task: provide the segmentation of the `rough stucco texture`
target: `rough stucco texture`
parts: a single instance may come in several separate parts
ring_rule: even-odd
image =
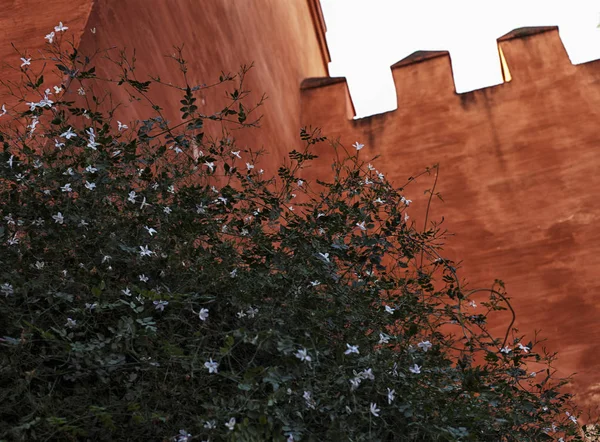
[[[440,163],[438,188],[446,202],[434,201],[430,219],[445,219],[444,226],[455,234],[446,244],[447,258],[462,259],[462,275],[470,281],[472,287],[490,287],[496,277],[504,280],[516,310],[519,332],[533,337],[534,330],[541,330],[548,348],[559,353],[557,367],[561,376],[577,372],[573,387],[580,405],[597,405],[600,401],[600,230],[600,202],[598,198],[600,157],[598,152],[600,111],[600,61],[574,66],[570,63],[556,29],[534,35],[499,42],[512,74],[512,81],[502,85],[459,95],[454,92],[450,60],[447,55],[393,68],[398,98],[398,110],[358,120],[347,119],[347,86],[345,81],[303,90],[303,123],[321,126],[324,133],[339,139],[348,149],[356,139],[367,146],[359,153],[364,160],[381,154],[375,165],[398,185],[427,166]],[[414,201],[408,211],[421,227],[427,199],[422,190],[432,187],[433,176],[406,188],[406,196]],[[327,161],[322,161],[322,167],[311,170],[314,176],[328,173]],[[326,160],[330,154],[324,148],[320,154]]]
[[[40,56],[40,50],[46,46],[48,42],[43,38],[55,28],[61,20],[68,28],[67,39],[77,45],[79,41],[92,7],[92,0],[67,1],[63,0],[46,1],[34,0],[1,0],[0,5],[0,79],[6,82],[14,82],[20,80],[21,74],[19,68],[21,54],[36,61]],[[10,98],[2,101],[11,103]],[[0,91],[2,97],[4,91]]]
[[[266,148],[274,161],[279,160],[299,138],[300,116],[299,84],[306,77],[327,75],[307,0],[255,0],[251,1],[207,0],[148,1],[144,0],[96,0],[86,28],[96,28],[96,33],[84,32],[80,48],[83,53],[92,53],[98,48],[117,46],[136,50],[138,78],[143,79],[149,74],[160,76],[163,81],[181,84],[182,78],[177,72],[177,63],[165,56],[174,53],[173,46],[184,46],[184,56],[189,63],[189,80],[191,84],[216,83],[221,71],[236,73],[242,64],[256,64],[248,76],[246,88],[251,91],[249,102],[256,102],[263,93],[269,97],[260,113],[267,115],[260,130],[234,132],[239,147]],[[219,88],[201,93],[197,102],[200,112],[211,113],[221,109],[225,89]],[[174,122],[178,121],[181,93],[163,87],[157,99],[165,108],[165,112]],[[141,118],[140,107],[125,106],[126,118]],[[128,97],[120,90],[113,90],[115,101],[127,103]],[[103,74],[101,66],[98,73]]]

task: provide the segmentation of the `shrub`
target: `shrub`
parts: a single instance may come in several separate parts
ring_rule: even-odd
[[[156,114],[140,122],[117,123],[106,101],[100,100],[94,67],[72,47],[64,50],[59,37],[42,57],[22,66],[23,83],[4,117],[14,117],[0,129],[0,262],[1,378],[0,431],[3,437],[19,440],[74,440],[409,441],[503,440],[508,441],[583,440],[570,396],[562,391],[565,381],[553,377],[551,356],[511,328],[501,337],[493,337],[485,326],[492,312],[511,308],[501,280],[488,290],[465,290],[454,263],[444,258],[440,243],[444,233],[436,223],[419,232],[405,213],[411,201],[360,155],[359,143],[351,153],[312,130],[301,130],[303,149],[292,151],[274,178],[258,168],[260,153],[239,149],[225,130],[233,124],[245,128],[257,125],[256,105],[248,105],[244,83],[247,67],[235,75],[223,75],[214,86],[189,85],[181,51],[175,58],[183,75],[181,121],[171,124],[148,95],[151,87],[166,87],[159,79],[140,81],[124,53],[115,61],[121,75],[115,80],[138,100],[148,100]],[[214,114],[201,114],[195,104],[197,91],[207,87],[232,87],[227,105]],[[319,149],[337,149],[331,175],[311,182],[306,171]],[[49,89],[37,67],[43,62],[54,64],[64,82]],[[471,294],[487,292],[487,300],[475,308]],[[209,125],[218,125],[226,135],[212,138]]]

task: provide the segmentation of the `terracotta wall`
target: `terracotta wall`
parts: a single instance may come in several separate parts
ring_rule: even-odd
[[[302,86],[302,122],[323,127],[324,133],[340,140],[347,147],[357,140],[367,145],[359,154],[367,159],[379,153],[383,157],[374,164],[398,185],[428,165],[440,162],[438,189],[446,202],[434,202],[432,215],[434,219],[446,218],[445,226],[456,235],[447,242],[448,257],[464,260],[462,274],[471,281],[471,286],[490,286],[496,277],[504,280],[518,312],[517,327],[528,335],[541,328],[549,349],[561,352],[557,367],[562,375],[578,372],[574,386],[581,404],[597,405],[600,401],[600,201],[598,197],[600,184],[600,132],[597,125],[600,120],[600,61],[574,66],[570,62],[556,28],[528,28],[515,31],[498,40],[513,79],[508,83],[463,94],[455,94],[449,55],[445,52],[418,52],[391,67],[398,97],[398,110],[357,120],[349,119],[348,88],[344,79],[308,79]],[[426,200],[422,190],[432,187],[432,177],[406,189],[407,196],[414,201],[409,212],[421,226]],[[315,175],[328,173],[328,166],[312,170]],[[320,153],[327,159],[329,150],[325,148]]]
[[[181,82],[176,63],[165,56],[174,53],[173,46],[184,44],[184,55],[189,63],[189,79],[192,84],[214,83],[222,71],[235,73],[242,64],[254,63],[255,67],[248,76],[247,89],[251,90],[250,101],[256,102],[263,93],[269,97],[260,113],[267,115],[261,129],[234,133],[240,147],[267,148],[272,159],[265,162],[277,161],[299,140],[300,108],[299,85],[305,77],[327,75],[328,54],[322,51],[324,32],[318,21],[320,9],[314,0],[250,0],[242,1],[220,0],[171,0],[167,1],[127,0],[95,0],[86,28],[96,28],[96,33],[84,32],[80,47],[82,53],[91,53],[97,49],[115,46],[135,49],[140,78],[150,74],[159,75],[163,81]],[[209,113],[220,110],[226,89],[221,88],[201,93],[197,102],[200,112]],[[172,93],[164,87],[160,96],[154,96],[165,108],[165,113],[174,121],[179,121],[180,92]],[[124,108],[126,117],[135,119],[144,116],[144,109],[137,105]],[[119,102],[126,102],[129,97],[120,90],[114,90],[114,98]],[[106,71],[99,69],[100,76]]]
[[[165,56],[174,53],[173,45],[184,46],[184,55],[189,63],[189,79],[192,84],[214,84],[222,71],[236,73],[242,64],[254,63],[256,67],[248,75],[247,89],[252,91],[249,102],[256,102],[263,93],[269,96],[260,113],[266,114],[262,129],[233,133],[241,147],[268,148],[270,157],[265,163],[278,163],[282,156],[298,143],[300,122],[300,83],[305,77],[326,76],[329,58],[324,37],[324,24],[318,0],[201,0],[81,0],[42,2],[38,0],[3,0],[0,16],[0,60],[19,65],[19,57],[9,45],[14,42],[34,57],[46,43],[44,37],[60,20],[69,27],[67,38],[72,39],[82,54],[91,55],[96,51],[112,47],[127,48],[129,54],[136,50],[138,80],[144,81],[149,74],[160,76],[162,80],[180,84],[183,80],[177,74],[177,64]],[[126,122],[149,115],[149,108],[131,104],[123,88],[109,87],[114,102],[125,103],[116,115]],[[181,93],[163,87],[160,93],[153,95],[171,121],[180,121]],[[201,112],[210,113],[221,109],[225,88],[201,93],[197,103]],[[21,76],[19,71],[0,65],[0,78],[15,80]],[[97,65],[97,72],[101,77],[116,73],[114,67],[104,62]],[[55,84],[57,79],[46,78],[48,85]],[[76,97],[75,91],[67,91]]]

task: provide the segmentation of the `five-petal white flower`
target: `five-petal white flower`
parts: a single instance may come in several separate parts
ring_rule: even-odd
[[[67,138],[65,139],[69,140],[72,138],[77,136],[77,135],[74,131],[73,133],[72,127],[68,127],[70,128],[65,132],[63,132],[60,136],[63,138]]]
[[[55,223],[62,224],[64,223],[64,218],[61,212],[56,213],[58,214],[52,216],[52,217],[55,221]]]
[[[236,420],[233,416],[229,421],[224,424],[229,430],[229,431],[233,431],[235,427],[236,423]]]
[[[354,142],[356,143],[352,145],[357,151],[361,150],[364,146],[364,144],[362,144],[357,141],[358,142]]]
[[[210,360],[204,363],[204,366],[209,370],[209,374],[215,373],[219,373],[218,372],[219,363],[212,360],[212,358],[210,358]]]
[[[371,403],[370,406],[370,411],[373,416],[378,417],[379,417],[379,415],[380,409],[377,408],[377,404],[375,403]]]
[[[59,22],[59,25],[54,27],[55,32],[63,32],[67,30],[69,28],[65,26],[64,26],[62,22],[63,21]]]
[[[359,347],[354,345],[346,344],[347,346],[347,348],[345,352],[343,352],[347,355],[354,353],[359,354]]]
[[[414,374],[420,374],[421,372],[421,368],[419,365],[415,364],[409,367],[409,371]]]
[[[304,362],[311,362],[311,358],[308,352],[305,348],[301,348],[303,349],[299,349],[295,354],[295,356]]]
[[[390,404],[394,401],[395,397],[395,390],[393,389],[387,388],[388,391],[387,396],[388,400],[388,404]]]
[[[139,252],[141,257],[147,256],[151,256],[154,252],[153,252],[149,249],[147,245],[145,246],[139,246],[140,250],[140,252]]]
[[[423,350],[425,352],[432,348],[432,344],[427,340],[428,341],[423,341],[418,343],[417,346]]]

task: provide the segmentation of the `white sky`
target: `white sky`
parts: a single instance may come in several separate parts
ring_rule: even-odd
[[[395,109],[397,105],[392,77],[389,66],[417,50],[448,50],[451,56],[457,92],[464,92],[502,83],[502,79],[496,44],[497,38],[518,27],[558,25],[561,38],[573,63],[577,64],[600,58],[600,31],[597,27],[600,20],[600,0],[508,0],[493,2],[486,0],[347,0],[321,0],[327,28],[327,39],[332,61],[329,67],[331,76],[346,76],[358,118]]]

